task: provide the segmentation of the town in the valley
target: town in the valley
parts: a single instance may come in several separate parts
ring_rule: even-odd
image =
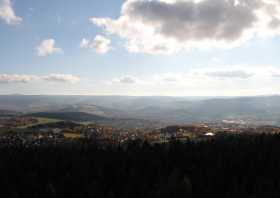
[[[98,143],[116,145],[125,143],[130,141],[139,140],[146,141],[150,143],[164,143],[173,140],[185,141],[192,140],[201,140],[218,137],[223,135],[242,134],[260,134],[265,133],[276,134],[280,133],[280,127],[265,125],[249,125],[242,121],[224,120],[220,122],[204,123],[177,125],[168,125],[160,127],[136,127],[124,128],[108,126],[92,123],[81,123],[69,121],[44,118],[40,118],[20,116],[2,116],[0,119],[0,141],[3,143],[27,143],[40,145],[47,143],[57,144],[67,142],[73,142],[81,140],[87,140]]]

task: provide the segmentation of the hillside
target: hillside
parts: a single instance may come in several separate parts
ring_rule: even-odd
[[[139,97],[117,96],[22,96],[14,96],[0,96],[0,109],[29,113],[48,112],[51,114],[54,112],[61,112],[54,117],[62,117],[71,120],[76,120],[79,116],[78,120],[86,121],[99,120],[105,118],[146,120],[166,123],[169,124],[185,124],[197,122],[214,122],[224,120],[242,120],[250,124],[263,124],[280,126],[280,96],[239,97],[215,97],[211,98],[207,97]],[[74,111],[76,115],[71,115]],[[86,113],[80,115],[77,113]]]
[[[6,116],[10,117],[11,116],[16,116],[20,115],[20,113],[15,111],[7,110],[1,110],[0,108],[0,117],[5,117]]]
[[[54,119],[71,121],[82,122],[99,121],[103,120],[107,120],[110,118],[106,118],[101,116],[85,113],[81,112],[41,112],[37,113],[28,114],[25,116],[34,117],[41,117]]]

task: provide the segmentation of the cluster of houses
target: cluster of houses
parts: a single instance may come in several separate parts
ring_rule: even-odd
[[[174,125],[163,128],[147,129],[134,128],[130,129],[122,129],[105,126],[102,126],[94,124],[89,124],[85,125],[77,123],[64,121],[45,124],[38,124],[31,118],[14,118],[12,123],[18,123],[15,125],[9,125],[11,118],[8,122],[3,119],[0,121],[0,140],[11,140],[11,142],[17,141],[30,142],[62,142],[66,140],[76,141],[74,140],[84,139],[99,143],[118,144],[140,139],[152,143],[159,143],[168,142],[174,139],[183,141],[195,139],[195,140],[211,138],[219,134],[223,134],[228,133],[232,134],[249,133],[280,133],[280,127],[264,126],[258,126],[254,127],[236,123],[229,122],[201,124],[183,125]],[[30,125],[30,127],[14,127],[17,126]],[[3,126],[1,126],[2,122]]]
[[[35,124],[39,121],[38,120],[30,117],[10,117],[6,116],[8,117],[0,117],[0,127],[17,127],[30,125]]]

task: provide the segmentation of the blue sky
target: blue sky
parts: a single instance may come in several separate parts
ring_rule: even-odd
[[[251,95],[278,94],[280,90],[280,30],[277,22],[280,21],[279,2],[271,0],[268,4],[265,0],[252,0],[255,4],[246,5],[246,0],[241,0],[231,4],[224,0],[205,0],[197,3],[190,0],[155,0],[151,1],[141,0],[85,0],[81,1],[67,0],[0,0],[0,94],[79,94],[102,95],[163,95],[178,96],[229,95]],[[213,14],[208,17],[201,7],[210,5],[219,15]],[[265,12],[263,8],[271,6],[277,9],[272,14]],[[201,14],[196,18],[189,15],[193,12],[190,8],[191,3],[194,10]],[[233,13],[229,17],[224,11],[226,4],[227,13]],[[242,15],[242,21],[238,15]]]

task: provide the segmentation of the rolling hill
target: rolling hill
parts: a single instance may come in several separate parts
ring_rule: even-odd
[[[108,120],[112,120],[112,119],[96,115],[86,113],[82,112],[40,112],[36,113],[28,114],[25,116],[34,117],[39,117],[55,119],[62,120],[70,121],[83,122],[101,121]]]
[[[205,97],[149,97],[115,96],[35,96],[12,95],[8,96],[0,96],[0,109],[2,109],[30,114],[41,112],[46,116],[54,116],[57,118],[66,118],[70,120],[80,120],[84,121],[103,120],[112,121],[112,118],[120,120],[125,119],[131,119],[161,122],[167,124],[186,124],[196,122],[214,122],[226,119],[233,119],[243,120],[249,123],[275,125],[280,126],[280,96],[235,97],[217,97],[213,98]],[[52,112],[56,112],[55,116]]]

